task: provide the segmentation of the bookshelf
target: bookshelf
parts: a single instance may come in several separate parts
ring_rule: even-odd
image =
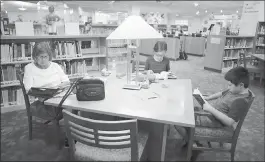
[[[264,41],[265,33],[265,22],[258,22],[257,24],[257,28],[256,32],[255,41],[254,52],[257,54],[264,54],[265,52],[264,47],[265,49],[265,39]]]
[[[57,63],[61,65],[66,74],[68,75],[70,80],[85,76],[95,71],[99,71],[105,67],[107,63],[107,59],[109,50],[108,50],[106,42],[106,35],[65,35],[67,36],[59,35],[28,36],[3,35],[5,36],[1,36],[1,110],[6,109],[19,107],[20,105],[24,105],[24,101],[23,94],[18,81],[16,77],[16,70],[24,70],[24,67],[29,63],[33,61],[32,56],[32,52],[34,43],[40,41],[49,41],[54,53],[52,61]],[[120,51],[114,51],[115,53]]]
[[[237,61],[239,57],[239,53],[245,53],[247,57],[250,57],[254,52],[254,45],[255,47],[254,40],[255,36],[237,36],[231,35],[227,36],[221,35],[209,35],[207,39],[207,43],[206,56],[204,62],[204,69],[213,71],[221,73],[222,72],[226,72],[237,65]]]

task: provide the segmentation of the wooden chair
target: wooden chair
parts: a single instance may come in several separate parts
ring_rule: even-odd
[[[68,111],[63,110],[64,121],[68,139],[69,139],[70,150],[70,155],[72,160],[85,161],[138,161],[146,159],[146,149],[145,149],[148,138],[148,134],[140,133],[138,135],[137,120],[106,121],[94,120],[78,116]],[[75,144],[74,139],[76,142]]]
[[[253,79],[254,79],[255,74],[260,74],[260,85],[262,85],[262,80],[264,77],[264,67],[257,65],[252,65],[252,64],[254,60],[251,58],[246,58],[246,57],[244,53],[240,53],[239,56],[238,62],[237,64],[238,66],[242,66],[242,64],[244,68],[248,69],[249,73],[253,73],[254,74]]]
[[[256,96],[252,93],[254,92],[249,91],[251,95],[251,99],[248,106],[248,109],[243,115],[237,124],[238,125],[234,128],[236,129],[230,128],[219,128],[221,129],[215,128],[195,127],[195,130],[194,141],[207,141],[208,145],[208,147],[203,147],[193,146],[192,150],[212,151],[219,151],[230,152],[231,156],[231,161],[234,161],[234,155],[238,138],[242,124],[255,97]],[[196,120],[196,116],[212,116],[212,114],[203,111],[201,112],[195,111],[195,118]],[[220,146],[219,148],[214,148],[211,146],[211,142],[219,142]],[[230,143],[231,145],[230,149],[223,148],[223,143]],[[208,136],[210,135],[203,133],[207,131],[213,133],[213,136]]]
[[[145,62],[141,61],[139,63],[139,72],[141,72],[145,71]],[[132,64],[132,72],[135,72],[136,70],[136,64],[135,60]]]
[[[30,104],[29,98],[28,94],[27,94],[24,86],[23,81],[24,72],[22,71],[17,71],[16,74],[21,86],[25,102],[26,109],[28,118],[29,138],[29,140],[32,140],[32,131],[33,121],[33,117],[36,117],[47,121],[42,124],[48,124],[49,122],[53,122],[54,124],[54,128],[57,135],[56,137],[58,142],[58,149],[60,149],[61,145],[60,146],[59,133],[60,133],[59,130],[60,129],[59,124],[59,120],[56,120],[52,118],[52,117],[48,115],[48,116],[43,115],[39,113],[37,113],[36,109],[34,104]],[[55,108],[54,111],[56,111]]]

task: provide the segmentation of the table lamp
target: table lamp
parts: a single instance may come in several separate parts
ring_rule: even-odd
[[[128,50],[127,57],[127,83],[124,87],[124,88],[129,89],[138,89],[138,91],[141,87],[138,82],[139,66],[139,50],[140,40],[143,39],[156,39],[163,38],[163,36],[159,33],[151,26],[140,16],[135,15],[131,15],[122,22],[106,39],[109,40],[114,40],[123,39],[127,40],[127,46]],[[135,82],[132,82],[131,79],[132,71],[131,67],[132,55],[132,51],[134,51],[135,55],[136,71],[136,75]],[[136,42],[133,45],[132,42]]]

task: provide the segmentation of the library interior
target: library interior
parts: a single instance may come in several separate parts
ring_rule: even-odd
[[[264,161],[264,93],[265,83],[264,62],[265,34],[264,1],[127,1],[118,0],[114,1],[1,1],[1,160],[8,161],[147,161]]]

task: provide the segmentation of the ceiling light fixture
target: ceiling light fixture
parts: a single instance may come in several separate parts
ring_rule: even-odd
[[[220,12],[222,13],[224,11],[221,10]]]
[[[206,13],[209,11],[205,10],[205,14]]]
[[[116,1],[111,1],[109,2],[108,3],[108,4],[112,4]]]
[[[196,2],[194,2],[194,6],[196,7],[200,5]]]
[[[238,13],[240,11],[237,10],[236,12]]]
[[[198,11],[197,10],[196,15],[199,15],[200,12]]]
[[[67,5],[67,4],[64,3],[64,8],[69,8]]]
[[[21,8],[18,8],[19,10],[24,11],[27,9],[22,6]]]

